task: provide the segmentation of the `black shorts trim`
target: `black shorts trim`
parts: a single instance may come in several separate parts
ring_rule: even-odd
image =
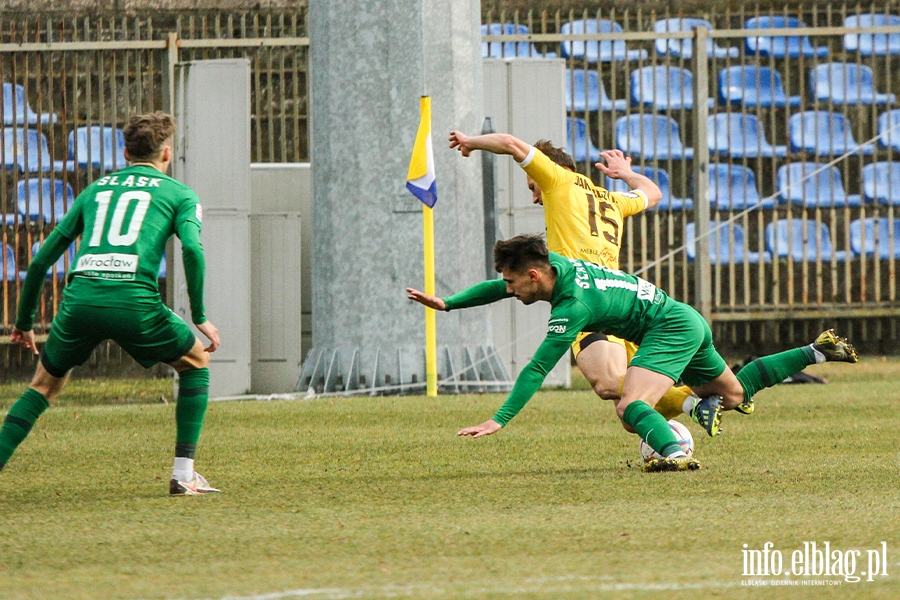
[[[62,378],[66,376],[67,371],[62,370],[52,364],[47,356],[46,352],[41,351],[40,360],[44,368],[48,373],[54,377],[58,378]]]
[[[608,338],[606,334],[599,332],[592,332],[582,339],[580,340],[579,345],[580,351],[584,351],[588,346],[595,342],[602,341],[608,341]]]

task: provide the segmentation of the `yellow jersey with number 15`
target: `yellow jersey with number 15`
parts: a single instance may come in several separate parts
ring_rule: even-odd
[[[532,147],[528,156],[519,164],[541,189],[547,234],[548,249],[568,258],[587,261],[618,270],[624,218],[638,213],[646,209],[648,202],[646,195],[640,190],[622,193],[595,186],[590,178],[557,165],[538,149]]]

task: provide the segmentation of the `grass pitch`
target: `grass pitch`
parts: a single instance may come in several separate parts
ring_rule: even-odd
[[[455,438],[457,429],[489,418],[504,399],[500,395],[384,398],[353,398],[211,404],[198,458],[198,469],[225,492],[219,496],[169,498],[167,488],[174,434],[174,405],[158,404],[156,382],[113,384],[110,397],[127,405],[87,407],[65,401],[47,411],[0,477],[0,598],[568,598],[900,598],[900,411],[900,363],[869,360],[859,365],[823,365],[810,371],[830,377],[830,385],[782,386],[759,393],[757,413],[747,417],[730,412],[724,420],[725,435],[712,441],[690,423],[704,470],[691,473],[642,474],[639,469],[637,438],[622,432],[610,405],[584,391],[540,393],[502,433],[479,440]],[[841,584],[763,590],[742,583],[783,578],[743,576],[743,543],[756,550],[771,541],[789,568],[791,553],[807,541],[830,542],[831,549],[863,551],[856,571],[866,570],[866,551],[887,542],[887,576],[852,584],[839,577],[799,577],[795,580],[841,580]],[[8,407],[22,386],[0,388],[0,403]],[[136,385],[135,393],[121,392],[121,385]]]

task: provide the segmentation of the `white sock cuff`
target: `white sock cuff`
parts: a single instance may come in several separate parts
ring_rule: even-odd
[[[173,466],[172,477],[173,478],[179,481],[189,481],[193,478],[194,466],[194,460],[189,458],[179,457],[175,457]]]
[[[816,348],[814,344],[810,344],[810,347],[813,351],[815,355],[816,364],[820,364],[826,362],[826,358],[824,354]]]

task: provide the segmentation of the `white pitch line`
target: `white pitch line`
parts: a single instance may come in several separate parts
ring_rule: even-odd
[[[612,577],[593,578],[589,577],[558,577],[531,581],[511,588],[466,586],[471,589],[448,589],[444,587],[416,585],[403,586],[393,585],[352,588],[311,588],[291,590],[251,596],[225,596],[220,600],[286,600],[294,598],[310,598],[328,600],[340,600],[350,598],[361,598],[373,595],[384,597],[405,597],[422,594],[441,595],[451,593],[455,595],[482,596],[489,594],[517,594],[537,592],[569,592],[592,591],[600,592],[684,590],[740,587],[740,582],[726,583],[711,582],[707,583],[602,583],[598,580],[608,580]]]

